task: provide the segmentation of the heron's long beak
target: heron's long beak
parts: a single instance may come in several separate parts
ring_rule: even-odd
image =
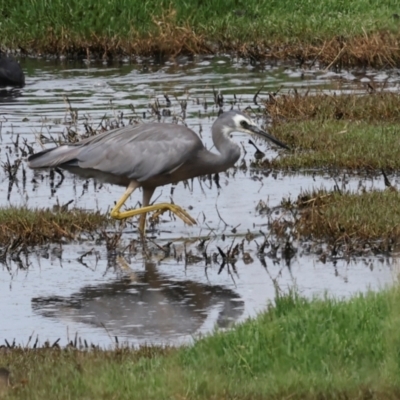
[[[259,135],[271,141],[277,145],[288,150],[290,149],[289,147],[277,139],[273,136],[264,131],[256,126],[249,126],[248,129],[255,134]]]

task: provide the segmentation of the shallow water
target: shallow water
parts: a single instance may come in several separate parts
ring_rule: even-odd
[[[264,265],[257,257],[257,245],[263,241],[262,237],[244,238],[248,232],[266,232],[268,219],[255,209],[260,200],[275,208],[284,197],[296,197],[302,190],[321,187],[332,188],[335,182],[356,189],[360,186],[384,188],[382,178],[351,178],[339,173],[335,180],[329,175],[283,175],[248,168],[254,157],[254,150],[244,135],[238,134],[234,137],[244,150],[237,168],[220,175],[221,190],[212,181],[196,179],[187,186],[180,182],[172,191],[170,186],[159,188],[154,197],[161,201],[173,201],[187,209],[198,222],[197,226],[189,227],[165,213],[161,223],[150,234],[160,247],[172,241],[175,254],[168,257],[155,253],[147,257],[141,252],[108,255],[104,245],[88,240],[78,243],[49,246],[30,253],[22,263],[15,260],[0,266],[0,337],[25,344],[31,334],[38,335],[41,341],[61,339],[64,344],[76,334],[90,342],[107,346],[114,342],[114,336],[131,344],[150,343],[185,343],[217,326],[223,328],[258,313],[273,299],[277,290],[285,290],[294,286],[303,294],[309,296],[326,292],[336,296],[347,296],[369,288],[378,289],[392,283],[397,274],[397,259],[372,258],[356,260],[333,259],[324,263],[313,253],[296,244],[297,252],[288,262],[279,249],[276,257],[266,257]],[[363,91],[366,82],[373,82],[376,87],[385,84],[388,90],[396,90],[400,77],[398,72],[347,71],[339,74],[323,71],[305,71],[278,66],[262,67],[226,57],[183,59],[162,64],[143,59],[139,64],[101,65],[49,61],[25,60],[22,65],[27,72],[27,85],[24,89],[0,92],[1,162],[5,163],[7,154],[11,162],[20,155],[14,144],[18,135],[21,144],[24,138],[36,151],[40,149],[39,136],[45,142],[66,133],[67,125],[84,134],[84,122],[96,129],[104,116],[110,125],[122,118],[127,124],[130,118],[147,121],[155,120],[151,107],[158,99],[160,111],[168,109],[172,115],[160,118],[166,121],[185,118],[185,123],[201,135],[207,147],[213,147],[208,131],[219,109],[214,103],[213,90],[220,90],[224,97],[224,109],[250,107],[256,113],[261,106],[254,103],[254,95],[261,88],[258,101],[279,88],[284,92],[294,89]],[[16,204],[31,207],[50,207],[73,200],[73,206],[105,212],[122,193],[123,188],[84,182],[69,175],[53,194],[49,172],[34,173],[26,169],[26,182],[21,167],[8,199],[8,177],[4,170],[0,170],[0,205]],[[227,252],[233,241],[244,245],[236,265],[221,267],[221,257],[207,266],[200,256],[199,262],[188,262],[187,253],[202,256],[202,251],[197,248],[199,236],[210,236],[205,246],[209,254],[217,253],[217,246]],[[125,229],[121,239],[121,249],[137,237],[135,224]],[[259,140],[256,145],[271,158],[279,154]],[[77,111],[77,122],[72,121],[65,97]],[[132,207],[142,198],[139,192],[128,202]],[[181,105],[184,101],[188,104],[184,114]],[[172,102],[167,108],[165,93]]]

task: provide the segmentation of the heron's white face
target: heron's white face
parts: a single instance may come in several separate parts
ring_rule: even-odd
[[[257,124],[248,116],[242,113],[237,113],[231,117],[231,119],[229,122],[228,127],[226,127],[224,133],[241,132],[248,134],[254,135],[260,137],[262,137],[270,141],[283,148],[288,149],[288,146],[278,140],[267,132],[259,128]]]
[[[255,122],[249,117],[243,115],[239,115],[239,114],[232,117],[231,121],[229,121],[229,124],[223,127],[223,130],[226,135],[229,136],[234,132],[241,132],[249,134],[254,135],[253,129],[258,128]]]
[[[235,131],[241,132],[254,135],[254,128],[258,128],[257,124],[249,117],[242,115],[235,115],[233,118],[234,123],[235,127]]]

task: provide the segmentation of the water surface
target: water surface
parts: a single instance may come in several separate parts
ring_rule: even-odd
[[[256,255],[263,238],[259,231],[268,234],[268,216],[259,212],[256,206],[262,201],[273,209],[284,198],[295,197],[303,190],[324,187],[330,190],[337,182],[355,190],[361,185],[368,189],[385,187],[381,178],[354,178],[338,173],[335,180],[329,174],[288,175],[250,168],[255,151],[244,134],[235,134],[234,139],[242,146],[243,152],[236,168],[220,175],[220,189],[209,179],[159,188],[153,196],[160,202],[172,200],[189,211],[198,222],[198,226],[188,227],[170,215],[164,213],[161,223],[149,234],[153,239],[149,246],[156,250],[171,241],[173,249],[168,256],[160,252],[124,251],[131,241],[137,239],[136,224],[134,220],[124,229],[118,249],[111,255],[104,244],[89,239],[76,243],[52,244],[33,250],[24,258],[0,264],[0,338],[26,343],[29,337],[38,335],[41,341],[61,339],[64,344],[76,334],[90,342],[107,346],[118,338],[131,344],[150,343],[184,344],[216,327],[223,329],[263,310],[268,301],[273,301],[276,291],[295,287],[306,296],[328,294],[342,297],[370,289],[379,289],[392,282],[397,275],[397,258],[331,259],[326,260],[298,243],[293,244],[297,251],[288,261],[280,249],[261,260]],[[400,76],[397,71],[347,71],[336,73],[318,70],[305,71],[291,67],[251,65],[242,60],[202,57],[158,64],[146,59],[135,65],[126,64],[110,65],[28,60],[22,64],[27,73],[27,86],[20,90],[2,91],[0,103],[1,140],[0,155],[3,164],[8,157],[12,164],[22,153],[15,144],[17,136],[20,144],[25,140],[36,151],[67,134],[68,129],[83,135],[86,127],[110,126],[135,120],[145,122],[157,120],[154,110],[159,110],[162,121],[185,123],[200,135],[208,148],[213,146],[208,132],[220,108],[214,102],[214,94],[220,91],[224,98],[224,109],[246,109],[256,118],[262,110],[262,100],[274,91],[309,90],[364,92],[367,81],[396,92]],[[17,181],[8,197],[8,174],[0,170],[0,206],[23,205],[42,208],[72,202],[71,206],[106,212],[125,189],[81,180],[68,175],[58,188],[59,176],[52,182],[48,172],[33,172],[24,167],[18,170]],[[226,252],[233,245],[241,242],[242,249],[234,266],[225,265],[221,270],[221,256],[206,264],[202,253],[218,254],[217,246]],[[276,149],[261,141],[256,143],[268,158],[280,156]],[[128,201],[133,208],[141,198],[139,191]],[[210,237],[203,248],[198,247],[200,237]],[[246,236],[251,231],[256,237]]]

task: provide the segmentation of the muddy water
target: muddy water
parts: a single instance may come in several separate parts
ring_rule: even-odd
[[[220,189],[213,181],[197,179],[187,185],[159,188],[154,196],[160,201],[173,201],[189,210],[199,224],[190,228],[166,213],[161,222],[149,234],[152,238],[148,249],[125,250],[131,241],[137,238],[135,221],[124,228],[119,246],[110,255],[104,246],[88,238],[77,243],[52,244],[0,265],[0,338],[25,343],[32,334],[41,341],[61,339],[63,345],[77,334],[84,340],[105,346],[114,343],[115,339],[133,344],[148,343],[182,344],[217,327],[225,328],[261,311],[269,301],[273,301],[276,291],[295,287],[306,296],[327,293],[337,296],[348,296],[356,292],[381,288],[393,282],[398,270],[396,259],[371,258],[359,260],[329,259],[323,263],[320,256],[294,242],[295,253],[288,259],[278,247],[276,253],[267,248],[265,260],[257,258],[257,249],[263,238],[259,231],[266,233],[268,218],[256,208],[261,201],[274,208],[285,197],[295,197],[301,190],[321,187],[332,188],[335,182],[330,175],[284,175],[248,168],[254,157],[254,149],[243,134],[234,137],[244,148],[237,168],[220,175]],[[213,147],[208,132],[219,108],[214,104],[213,90],[220,90],[224,97],[224,109],[251,107],[255,116],[260,106],[254,103],[254,94],[262,87],[258,101],[273,90],[337,90],[340,81],[340,90],[361,91],[366,82],[372,81],[376,87],[385,83],[389,90],[395,90],[400,78],[396,71],[381,73],[351,71],[335,74],[322,71],[301,71],[294,68],[253,66],[241,61],[222,58],[184,59],[158,64],[146,59],[134,65],[99,65],[26,60],[22,65],[27,72],[27,85],[23,90],[2,91],[0,101],[1,142],[0,155],[2,163],[9,157],[11,162],[22,155],[12,143],[25,140],[37,150],[45,143],[61,137],[68,127],[84,134],[84,123],[95,128],[101,123],[110,125],[133,118],[144,122],[155,120],[154,107],[156,102],[163,121],[182,120],[201,135],[207,147]],[[57,187],[60,178],[56,176],[53,184],[47,172],[35,174],[27,169],[25,181],[22,168],[17,172],[18,181],[9,194],[7,173],[0,171],[0,205],[25,205],[29,207],[50,207],[73,200],[73,206],[105,212],[122,193],[124,189],[79,180],[69,176]],[[342,178],[340,173],[335,181],[348,187],[384,187],[381,179]],[[235,265],[223,265],[217,247],[226,252],[233,243],[243,246]],[[264,142],[256,142],[268,158],[279,154]],[[134,207],[141,198],[137,192],[128,204]],[[170,250],[168,255],[158,249],[170,242]],[[199,236],[209,238],[201,249]],[[211,257],[207,264],[203,256],[204,251]],[[168,108],[165,93],[172,103]],[[71,113],[66,96],[75,112]],[[249,231],[257,235],[250,238]]]

